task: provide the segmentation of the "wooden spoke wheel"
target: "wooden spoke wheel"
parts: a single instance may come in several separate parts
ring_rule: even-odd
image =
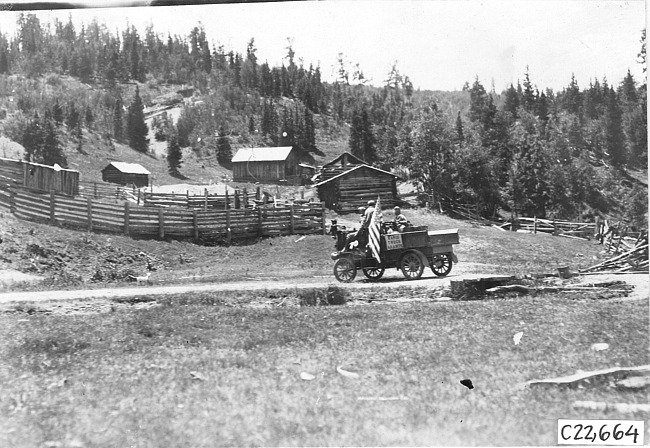
[[[345,257],[337,260],[334,266],[334,275],[336,279],[340,282],[347,283],[352,282],[356,276],[356,267],[353,261],[349,257]]]
[[[399,268],[401,269],[402,273],[407,280],[414,280],[418,279],[422,276],[424,269],[424,263],[422,262],[422,258],[418,252],[414,251],[406,251],[401,257],[399,263]]]
[[[366,277],[371,280],[376,280],[380,279],[383,275],[386,269],[378,267],[374,267],[372,268],[363,268],[363,272]]]
[[[450,254],[442,254],[436,256],[432,262],[430,267],[433,272],[436,276],[443,277],[449,274],[452,268],[453,264]]]

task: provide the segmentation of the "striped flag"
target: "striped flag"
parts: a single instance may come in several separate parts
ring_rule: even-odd
[[[382,219],[381,206],[380,202],[380,198],[378,197],[371,220],[369,227],[369,245],[371,249],[373,255],[377,262],[382,262],[379,255],[380,247],[380,230]]]

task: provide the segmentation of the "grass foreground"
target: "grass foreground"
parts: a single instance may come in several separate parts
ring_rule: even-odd
[[[468,302],[420,302],[379,305],[257,308],[236,306],[226,301],[163,300],[151,308],[82,315],[2,314],[0,320],[0,385],[0,446],[135,446],[139,447],[389,445],[555,445],[557,418],[647,418],[647,414],[627,415],[573,409],[573,400],[639,403],[648,402],[647,392],[622,392],[605,385],[577,389],[523,388],[521,383],[531,379],[571,374],[578,370],[648,364],[648,305],[647,301],[589,300],[559,294]],[[592,351],[592,343],[608,342],[609,350]],[[523,332],[520,343],[515,346],[512,335]],[[459,383],[466,379],[472,380],[473,390]]]

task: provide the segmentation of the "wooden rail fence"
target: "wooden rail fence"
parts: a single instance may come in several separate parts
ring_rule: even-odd
[[[121,204],[107,204],[91,198],[73,198],[53,193],[45,194],[5,185],[0,188],[0,205],[19,218],[77,229],[126,235],[144,238],[155,238],[190,239],[206,241],[225,241],[263,236],[275,236],[295,234],[326,234],[325,205],[319,202],[291,205],[282,207],[262,206],[255,209],[229,209],[223,210],[141,206],[125,201]]]
[[[252,208],[273,199],[266,193],[262,192],[260,187],[254,192],[249,192],[245,189],[241,190],[236,188],[231,190],[226,190],[225,194],[210,194],[206,188],[204,194],[176,193],[160,193],[143,191],[134,187],[112,185],[105,183],[81,181],[79,195],[86,198],[101,199],[117,202],[127,200],[136,204],[151,207],[175,207],[206,210],[211,209],[237,209]]]

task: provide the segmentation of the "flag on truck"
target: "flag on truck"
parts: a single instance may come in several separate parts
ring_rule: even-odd
[[[372,254],[379,264],[381,261],[379,254],[380,250],[380,231],[382,220],[382,215],[381,211],[380,198],[378,197],[371,220],[369,227],[369,245],[371,249]]]

